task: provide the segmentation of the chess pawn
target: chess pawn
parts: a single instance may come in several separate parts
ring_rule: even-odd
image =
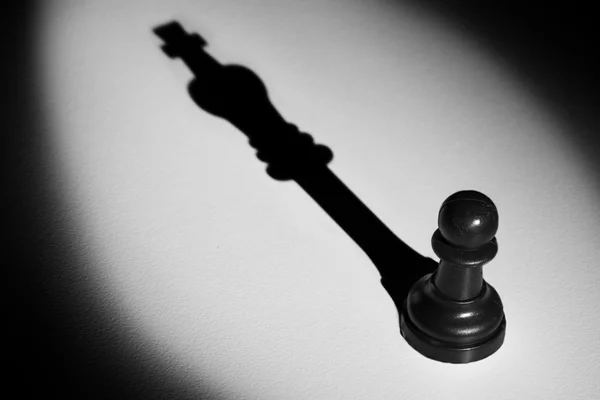
[[[468,363],[486,358],[500,348],[504,340],[506,323],[502,303],[498,294],[483,278],[482,266],[494,258],[497,252],[496,232],[498,228],[498,215],[496,207],[488,197],[476,191],[460,191],[445,200],[439,212],[438,227],[432,238],[432,248],[441,261],[436,271],[423,277],[413,285],[405,301],[400,320],[402,335],[413,348],[425,356],[438,361],[452,363]]]

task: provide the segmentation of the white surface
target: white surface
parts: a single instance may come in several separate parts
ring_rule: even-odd
[[[459,35],[448,24],[412,9],[362,1],[212,1],[115,2],[47,1],[40,14],[40,69],[53,157],[65,199],[80,232],[78,241],[94,262],[73,275],[98,286],[108,309],[117,309],[145,333],[145,340],[185,367],[182,383],[215,386],[229,398],[293,399],[592,399],[600,389],[598,304],[600,199],[596,174],[571,145],[562,123],[539,106],[523,85],[499,67],[472,38]],[[502,297],[508,321],[506,342],[498,353],[483,361],[460,366],[437,363],[418,355],[400,337],[396,310],[379,282],[378,272],[362,252],[295,183],[270,180],[241,132],[194,107],[185,90],[191,75],[181,62],[165,58],[151,29],[171,19],[179,19],[187,30],[201,33],[209,43],[208,51],[222,62],[236,62],[254,69],[266,83],[272,100],[285,117],[334,150],[333,170],[397,235],[424,255],[433,256],[429,243],[442,200],[459,189],[477,189],[492,197],[500,211],[499,255],[483,272]]]

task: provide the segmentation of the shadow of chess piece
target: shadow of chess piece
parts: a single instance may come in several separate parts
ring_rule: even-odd
[[[200,35],[187,33],[178,22],[173,21],[154,28],[154,33],[164,41],[162,49],[170,58],[180,58],[195,75],[188,86],[188,93],[197,106],[207,112],[228,121],[247,137],[250,145],[256,149],[256,156],[267,165],[267,174],[278,181],[295,181],[349,236],[368,256],[381,274],[382,285],[390,295],[399,311],[410,288],[423,275],[433,272],[438,265],[434,261],[419,254],[394,234],[327,166],[333,158],[333,152],[326,146],[316,143],[310,135],[301,131],[293,124],[287,122],[271,102],[265,85],[258,75],[248,68],[237,65],[223,65],[206,52],[207,43]]]
[[[482,266],[494,258],[498,249],[495,235],[498,228],[498,213],[494,204],[487,196],[475,191],[462,191],[454,194],[445,201],[440,209],[438,221],[439,228],[432,237],[432,247],[441,260],[435,273],[426,275],[414,284],[405,301],[401,316],[401,333],[406,340],[416,351],[429,358],[446,363],[467,363],[480,360],[489,356],[499,349],[504,340],[506,324],[502,303],[496,290],[483,279]]]

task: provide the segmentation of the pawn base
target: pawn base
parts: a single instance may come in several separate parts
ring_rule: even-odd
[[[493,335],[480,342],[466,345],[457,346],[450,343],[444,343],[430,337],[419,331],[411,321],[404,311],[400,318],[400,326],[401,334],[410,346],[425,357],[438,361],[448,363],[461,364],[473,362],[481,360],[493,354],[502,346],[505,337],[506,323],[506,319],[504,318]]]

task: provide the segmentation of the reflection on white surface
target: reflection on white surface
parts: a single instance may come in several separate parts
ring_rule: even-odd
[[[599,388],[593,379],[600,354],[595,306],[600,298],[592,286],[598,279],[598,194],[586,184],[594,175],[567,140],[561,124],[536,105],[535,99],[468,38],[456,34],[450,26],[411,9],[351,1],[205,1],[145,2],[45,2],[39,35],[46,108],[63,191],[79,220],[95,263],[82,273],[106,286],[107,296],[117,296],[121,311],[135,320],[153,342],[189,368],[189,380],[206,379],[232,397],[269,399],[512,398],[591,398]],[[507,316],[507,338],[500,352],[481,362],[460,366],[432,362],[415,353],[400,337],[396,311],[368,259],[298,186],[271,180],[242,135],[229,125],[195,108],[184,88],[191,76],[180,61],[166,59],[150,29],[173,18],[207,38],[209,52],[219,60],[247,65],[261,76],[281,113],[334,151],[333,171],[401,238],[423,254],[433,257],[429,244],[442,200],[461,189],[478,189],[492,198],[500,211],[499,256],[483,270],[486,278],[501,294]]]

